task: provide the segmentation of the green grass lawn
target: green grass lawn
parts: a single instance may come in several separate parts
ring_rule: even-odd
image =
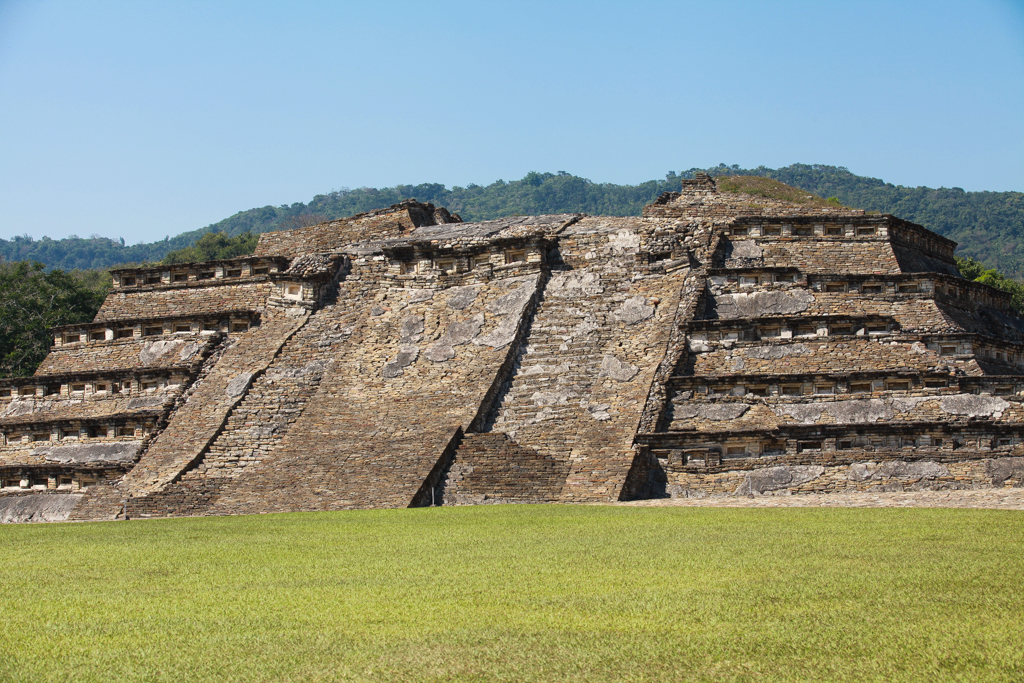
[[[483,506],[475,507],[0,527],[0,681],[168,681],[453,680],[505,681],[786,680],[1024,680],[1024,514],[1008,511],[909,509],[724,509],[581,506]]]

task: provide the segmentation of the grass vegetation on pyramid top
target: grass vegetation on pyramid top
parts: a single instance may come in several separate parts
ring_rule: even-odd
[[[716,177],[718,191],[745,194],[790,202],[796,204],[814,206],[825,208],[842,208],[843,206],[837,198],[833,197],[826,199],[774,179],[761,176],[751,176],[733,175]]]
[[[1020,512],[954,509],[741,509],[504,505],[0,527],[0,615],[0,681],[445,681],[660,681],[664,680],[999,681],[1021,680],[1020,616],[1024,606],[1024,520]]]

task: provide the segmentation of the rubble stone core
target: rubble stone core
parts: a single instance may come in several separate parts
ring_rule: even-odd
[[[512,502],[593,502],[663,497],[764,496],[810,492],[939,490],[1020,487],[1024,478],[1024,324],[1003,292],[960,278],[953,257],[955,243],[896,217],[718,192],[714,180],[702,175],[645,208],[642,217],[536,216],[467,223],[443,209],[409,200],[386,209],[306,228],[262,235],[255,255],[222,261],[113,271],[114,287],[93,323],[56,328],[53,350],[33,377],[0,381],[0,522],[47,521]]]

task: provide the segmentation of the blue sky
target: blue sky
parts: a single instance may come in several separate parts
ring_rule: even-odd
[[[257,205],[295,203],[338,188],[438,181],[449,186],[519,179],[530,170],[568,172],[602,182],[635,183],[696,166],[726,164],[781,166],[796,162],[834,164],[897,184],[962,187],[969,190],[1024,190],[1024,1],[907,2],[435,2],[71,2],[0,0],[0,236],[96,234],[139,243],[191,230]]]

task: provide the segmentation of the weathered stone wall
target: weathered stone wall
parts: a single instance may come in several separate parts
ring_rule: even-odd
[[[690,358],[691,366],[686,369],[688,373],[696,375],[813,373],[858,373],[885,367],[898,371],[926,372],[939,364],[939,354],[920,342],[894,341],[884,338],[858,338],[833,340],[816,338],[782,340],[772,343],[763,342],[739,343],[730,348],[701,352],[704,346],[690,347],[695,352]],[[966,372],[980,374],[980,371],[964,363]]]
[[[897,257],[901,270],[905,272],[933,272],[942,273],[956,277],[960,276],[954,257],[956,243],[914,224],[894,218],[890,221],[894,253]]]
[[[83,496],[80,494],[56,494],[52,495],[22,495],[0,496],[0,523],[51,522],[66,521]]]
[[[73,447],[63,447],[54,458],[45,458],[43,463],[30,463],[19,466],[13,462],[0,467],[1,498],[8,496],[47,494],[61,495],[86,493],[94,490],[97,486],[119,479],[133,464],[132,456],[139,449],[139,442],[93,444],[70,456],[68,452],[73,452]]]
[[[82,498],[67,518],[72,521],[87,521],[125,519],[124,510],[128,495],[119,484],[119,479],[123,477],[119,472],[117,477],[111,476],[87,487]]]
[[[77,427],[70,424],[64,429],[54,426],[56,422],[42,422],[24,426],[25,431],[12,431],[0,451],[0,468],[18,468],[28,466],[44,466],[59,463],[131,463],[141,450],[144,440],[154,433],[159,420],[167,411],[158,411],[118,414],[112,420],[96,420],[104,426],[103,435],[87,438]],[[107,424],[128,425],[127,432],[118,436],[119,429],[113,426],[107,428]]]
[[[498,432],[466,434],[459,446],[455,456],[445,472],[443,483],[437,489],[434,503],[448,505],[558,502],[568,471],[568,465],[563,458],[542,454],[514,442],[505,434]]]
[[[158,389],[143,391],[139,395],[127,394],[116,394],[100,398],[95,395],[85,398],[13,400],[0,412],[7,444],[11,445],[16,436],[35,430],[36,425],[52,425],[63,428],[56,438],[63,439],[73,432],[73,436],[78,437],[78,429],[71,426],[78,424],[99,424],[115,418],[141,417],[165,414],[185,387],[182,383],[165,385]]]
[[[789,322],[805,327],[813,322],[821,323],[814,329],[828,328],[831,321],[841,329],[850,330],[851,324],[886,319],[895,323],[891,330],[953,334],[962,332],[990,334],[999,329],[1001,338],[1018,342],[1024,340],[1024,321],[1004,310],[982,306],[976,301],[954,296],[936,294],[936,282],[925,279],[912,281],[876,279],[857,281],[849,277],[841,281],[823,280],[793,272],[775,273],[764,271],[712,272],[708,284],[708,298],[705,317],[710,320],[753,319],[768,327],[793,329]]]
[[[696,497],[734,495],[791,495],[803,493],[821,493],[863,491],[882,492],[893,491],[942,490],[1013,487],[1024,486],[1024,457],[980,457],[976,454],[973,459],[945,460],[925,457],[908,460],[898,457],[884,460],[870,459],[844,464],[776,464],[756,469],[732,470],[711,474],[682,472],[669,467],[667,471],[667,494],[671,497]]]
[[[976,306],[966,306],[962,301],[940,299],[936,300],[936,306],[949,323],[949,332],[955,327],[967,332],[986,336],[998,341],[1006,349],[1014,348],[1014,353],[1019,354],[1022,349],[1021,344],[1024,340],[1024,320],[1009,312],[991,308]]]
[[[235,258],[194,263],[163,264],[150,266],[111,269],[113,290],[136,291],[146,291],[166,285],[185,286],[200,283],[204,286],[215,284],[219,286],[266,280],[269,275],[282,272],[288,267],[291,258],[279,255],[266,257],[256,256],[244,256]]]
[[[304,254],[333,251],[346,244],[374,238],[383,239],[399,237],[416,227],[414,220],[406,209],[378,215],[350,218],[292,230],[262,233],[255,253],[259,255],[282,254],[294,257]]]
[[[833,238],[795,237],[782,239],[760,238],[730,238],[724,241],[714,265],[720,267],[790,267],[806,273],[834,272],[833,262],[843,262],[845,272],[856,274],[875,274],[900,273],[899,264],[888,239],[882,237],[845,239]]]
[[[811,392],[836,391],[835,384],[819,382],[799,383],[800,389],[811,394],[802,396],[781,396],[775,393],[777,386],[769,385],[771,396],[750,396],[701,397],[697,400],[685,400],[686,392],[678,394],[671,407],[671,431],[695,430],[708,437],[717,432],[730,433],[736,430],[758,428],[773,429],[786,424],[848,425],[882,423],[900,423],[949,425],[984,420],[992,421],[993,425],[1019,425],[1024,415],[1018,396],[1003,397],[956,393],[954,389],[920,389],[916,392],[906,391],[879,391],[856,394],[825,395]]]
[[[785,201],[743,194],[721,193],[717,192],[714,180],[706,176],[690,180],[683,180],[681,193],[665,193],[654,202],[644,208],[642,216],[652,218],[670,218],[711,221],[723,224],[730,223],[743,218],[783,217],[794,219],[809,217],[818,221],[828,221],[855,218],[864,222],[885,220],[879,216],[865,216],[864,211],[839,208],[825,208],[809,205],[796,205]]]
[[[954,277],[953,243],[895,218],[866,218],[846,224],[795,220],[777,225],[740,217],[722,230],[727,236],[716,250],[705,293],[704,319],[683,324],[689,333],[689,352],[682,354],[670,381],[664,422],[638,437],[655,494],[660,484],[667,495],[752,495],[851,490],[900,490],[916,488],[960,488],[1021,485],[1016,453],[1024,439],[1021,423],[1021,319],[1012,313],[1005,298]]]
[[[585,271],[594,259],[588,257],[592,252],[608,264],[602,268],[590,267],[608,280],[608,290],[593,303],[589,312],[597,321],[594,362],[590,367],[590,383],[583,386],[574,421],[565,423],[566,431],[574,436],[570,443],[569,460],[571,466],[562,495],[563,500],[576,502],[619,499],[636,455],[633,442],[656,371],[666,355],[675,317],[690,268],[676,265],[666,272],[664,264],[643,268],[640,249],[648,233],[660,229],[687,232],[669,223],[634,228],[631,239],[618,232],[595,245],[593,237],[581,235],[573,241],[568,237],[561,253],[569,266]]]
[[[336,251],[345,245],[366,241],[401,237],[417,227],[460,222],[459,217],[450,215],[445,208],[408,200],[385,209],[377,210],[343,219],[292,230],[261,233],[255,256],[270,256],[283,255],[294,257],[306,254]]]
[[[290,338],[276,359],[255,382],[241,403],[233,409],[223,431],[189,477],[236,477],[245,467],[260,463],[277,445],[314,395],[333,352],[351,334],[351,322],[355,315],[345,303],[331,305],[313,314],[307,324]]]
[[[205,349],[218,338],[216,334],[181,334],[157,337],[121,339],[99,342],[63,345],[50,353],[36,371],[37,376],[85,375],[98,372],[108,372],[145,370],[187,370],[202,358]]]
[[[619,232],[593,234],[564,238],[559,247],[563,263],[556,266],[544,289],[541,303],[530,325],[529,343],[518,354],[515,372],[502,396],[493,427],[530,448],[565,458],[572,447],[572,433],[582,410],[590,416],[588,394],[601,371],[604,345],[601,332],[607,333],[613,311],[625,304],[630,285],[623,268],[607,267],[605,252],[597,261],[597,250],[609,252],[612,239],[621,239]],[[651,317],[655,308],[645,301],[630,301],[636,312],[630,319],[634,322]],[[629,254],[622,254],[630,261],[638,241],[634,232],[626,232]],[[598,410],[602,420],[607,422],[609,405]],[[586,254],[593,254],[594,264],[587,263]],[[562,425],[563,430],[550,430],[552,424]],[[625,374],[635,375],[624,370],[617,374],[625,380]]]
[[[120,321],[131,321],[132,326],[137,319],[160,319],[180,316],[187,311],[195,315],[212,315],[228,310],[255,310],[264,308],[269,297],[278,291],[276,285],[265,276],[246,282],[226,283],[212,281],[126,290],[112,290],[97,315],[95,322]]]

